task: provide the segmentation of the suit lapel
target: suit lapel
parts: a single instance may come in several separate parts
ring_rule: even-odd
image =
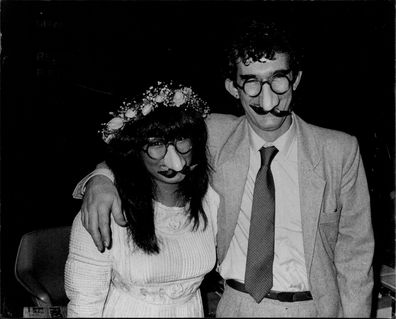
[[[219,160],[219,166],[217,166],[217,173],[222,181],[223,199],[218,215],[218,226],[219,230],[218,235],[219,259],[222,261],[231,241],[238,219],[246,179],[248,171],[249,155],[249,141],[246,120],[243,120],[237,128],[223,149],[222,156]]]
[[[317,167],[321,160],[315,136],[308,124],[301,120],[299,117],[295,116],[297,126],[298,146],[298,166],[300,197],[300,202],[302,225],[304,250],[308,277],[310,273],[316,237],[319,218],[323,198],[323,194],[326,182],[322,177]]]

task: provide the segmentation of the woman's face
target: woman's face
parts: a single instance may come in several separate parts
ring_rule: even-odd
[[[149,138],[146,144],[144,145],[141,153],[144,164],[148,171],[153,177],[157,181],[169,184],[177,184],[184,180],[185,176],[185,171],[182,170],[191,165],[192,157],[192,141],[188,138],[179,138],[172,141],[167,141],[161,138]]]

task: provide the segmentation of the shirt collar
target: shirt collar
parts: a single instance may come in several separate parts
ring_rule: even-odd
[[[248,122],[248,127],[250,147],[251,151],[257,152],[263,147],[275,146],[279,152],[287,156],[290,150],[290,147],[296,135],[296,129],[295,122],[294,113],[292,113],[292,122],[288,130],[282,135],[272,142],[268,142],[261,138],[253,129]]]

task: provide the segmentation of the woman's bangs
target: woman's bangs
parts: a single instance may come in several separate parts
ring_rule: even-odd
[[[186,134],[191,134],[192,123],[193,123],[191,116],[187,116],[187,114],[179,112],[170,112],[169,110],[166,112],[158,112],[151,117],[147,117],[147,122],[144,126],[143,124],[141,132],[143,138],[154,137],[161,137],[174,138],[182,136],[186,136]]]

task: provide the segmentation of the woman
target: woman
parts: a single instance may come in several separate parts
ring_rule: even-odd
[[[189,87],[158,82],[155,87],[150,87],[140,99],[125,101],[112,120],[103,127],[102,135],[108,146],[106,162],[114,174],[113,178],[121,197],[123,210],[129,225],[124,228],[111,221],[113,243],[111,248],[100,254],[89,234],[82,225],[80,213],[74,219],[70,243],[70,250],[65,271],[65,288],[69,300],[68,317],[203,317],[203,309],[199,288],[204,276],[215,266],[215,218],[218,202],[217,194],[208,186],[210,168],[208,162],[206,151],[207,134],[204,119],[210,110],[207,106]]]

